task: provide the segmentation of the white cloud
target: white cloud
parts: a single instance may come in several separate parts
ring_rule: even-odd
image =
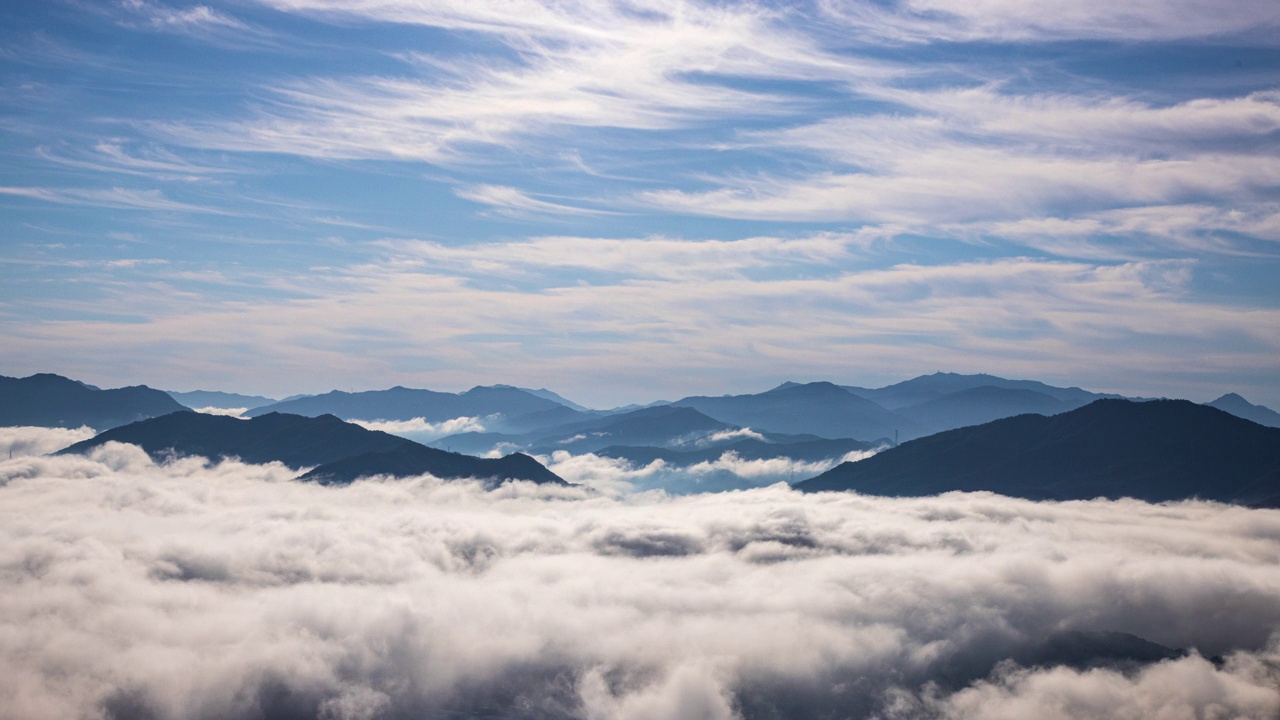
[[[718,471],[726,471],[738,477],[750,480],[769,478],[776,480],[788,479],[794,475],[800,479],[815,476],[831,468],[837,463],[833,460],[814,462],[797,461],[787,457],[778,457],[748,460],[744,460],[736,452],[728,451],[715,460],[699,462],[688,467],[686,471],[694,475],[703,475]]]
[[[24,458],[0,462],[0,614],[0,696],[10,714],[31,719],[104,716],[250,718],[290,713],[326,717],[414,714],[618,718],[667,717],[1020,717],[1275,716],[1277,650],[1265,640],[1280,624],[1280,513],[1202,503],[1084,502],[1041,504],[976,493],[914,499],[795,493],[783,487],[684,498],[644,495],[618,501],[579,490],[514,484],[486,494],[476,484],[415,480],[322,487],[290,481],[288,468],[186,460],[157,466],[136,448],[110,444],[88,457]],[[996,667],[996,662],[1062,631],[1125,631],[1168,646],[1227,656],[1220,668],[1195,653],[1129,673]]]
[[[852,25],[863,39],[899,42],[971,42],[975,41],[1024,42],[1093,39],[1129,42],[1198,39],[1240,35],[1273,45],[1276,29],[1280,27],[1280,14],[1273,5],[1245,0],[1136,0],[1119,4],[1098,0],[1083,0],[1065,5],[1051,0],[986,0],[979,2],[960,0],[895,0],[885,3],[862,0],[820,0],[819,6],[828,16]]]
[[[63,204],[130,210],[187,212],[225,215],[230,213],[221,209],[191,204],[171,199],[159,190],[143,190],[115,187],[109,189],[21,187],[0,187],[0,195],[10,195]]]
[[[494,211],[505,214],[595,215],[610,214],[604,211],[570,206],[537,199],[514,187],[487,184],[458,189],[454,193],[464,199],[492,207]]]
[[[85,426],[75,429],[20,426],[0,427],[0,459],[22,456],[37,456],[52,453],[76,443],[93,437],[96,433],[95,429]]]
[[[849,259],[854,248],[868,243],[878,235],[874,230],[860,233],[824,233],[794,238],[760,236],[734,240],[696,240],[658,236],[643,238],[604,238],[553,236],[498,243],[481,243],[459,246],[427,241],[385,241],[383,245],[405,259],[417,260],[434,268],[446,268],[469,273],[521,275],[557,269],[615,273],[635,277],[684,278],[731,275],[753,270],[766,271],[788,266],[823,266]]]
[[[227,408],[212,406],[198,408],[193,408],[196,412],[214,415],[229,416],[244,419],[248,419],[241,417],[250,409],[246,407],[232,408]]]
[[[516,384],[536,387],[558,377],[560,390],[608,407],[610,401],[740,390],[743,382],[759,383],[760,367],[786,367],[789,374],[839,379],[850,373],[847,357],[858,357],[858,372],[899,379],[938,370],[937,357],[947,357],[948,369],[1060,380],[1104,390],[1162,396],[1175,386],[1188,396],[1218,397],[1225,376],[1240,378],[1234,390],[1269,404],[1280,355],[1280,313],[1273,308],[1206,299],[1191,293],[1200,272],[1191,261],[1104,264],[1013,258],[991,261],[860,269],[825,268],[772,277],[626,278],[592,285],[557,276],[537,277],[523,288],[494,283],[487,272],[445,275],[413,258],[273,279],[271,302],[210,303],[202,294],[173,294],[151,285],[106,290],[116,312],[136,314],[147,322],[51,321],[9,336],[5,349],[16,362],[37,350],[67,358],[64,374],[99,377],[104,368],[155,360],[159,339],[166,359],[185,368],[241,365],[250,359],[237,348],[250,347],[263,386],[291,387],[302,373],[319,387],[343,386],[351,376],[378,378],[387,385],[422,383],[422,374],[401,369],[430,360],[434,385],[465,386],[481,375]],[[380,333],[380,353],[361,353],[371,332]],[[103,301],[62,308],[69,313],[99,311]],[[154,382],[180,386],[191,378],[159,376]],[[667,373],[654,377],[653,357],[663,357]],[[1187,377],[1185,357],[1196,357],[1197,376]],[[930,351],[903,355],[903,343]]]
[[[860,75],[885,74],[871,64],[828,54],[808,38],[775,22],[784,14],[753,5],[716,5],[697,2],[506,2],[496,5],[467,2],[422,3],[406,1],[336,3],[325,0],[266,0],[275,9],[345,22],[368,21],[428,26],[480,34],[505,45],[515,59],[405,57],[426,64],[431,77],[364,77],[307,81],[274,88],[280,101],[264,108],[259,118],[207,126],[166,124],[162,131],[195,146],[337,158],[398,158],[452,163],[475,145],[511,145],[523,137],[552,134],[580,126],[664,131],[715,117],[791,114],[795,102],[784,96],[742,89],[722,78],[849,79]]]
[[[715,432],[700,438],[695,443],[700,446],[707,446],[722,442],[745,439],[751,439],[763,441],[765,439],[762,434],[747,427],[727,430]]]
[[[424,417],[417,417],[407,420],[369,420],[351,419],[347,421],[369,429],[421,440],[431,439],[464,432],[483,432],[485,428],[479,417],[459,417],[435,423],[426,422]]]

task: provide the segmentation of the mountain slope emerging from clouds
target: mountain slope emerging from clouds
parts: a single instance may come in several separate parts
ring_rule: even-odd
[[[80,427],[85,425],[100,430],[111,428],[144,419],[188,409],[164,392],[144,386],[136,386],[103,390],[54,374],[37,374],[24,378],[0,377],[0,426]]]
[[[374,475],[401,477],[429,474],[446,479],[464,478],[529,480],[535,482],[564,482],[528,456],[485,459],[429,448],[399,437],[347,423],[330,414],[313,418],[272,412],[249,420],[187,412],[181,412],[120,427],[66,448],[58,454],[83,454],[109,441],[137,444],[153,457],[162,458],[170,454],[207,457],[211,459],[238,458],[247,463],[279,462],[293,469],[315,468],[303,478],[339,484]]]
[[[953,491],[985,491],[1038,500],[1059,500],[1130,497],[1156,502],[1193,498],[1265,506],[1280,506],[1280,429],[1267,428],[1209,407],[1182,400],[1137,402],[1107,399],[1057,416],[1024,415],[917,439],[857,463],[846,463],[795,486],[804,491],[851,490],[867,494],[898,496],[921,496]]]

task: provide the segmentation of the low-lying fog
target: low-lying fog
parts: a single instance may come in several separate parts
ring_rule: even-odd
[[[1130,501],[1036,503],[983,494],[956,494],[924,499],[885,499],[846,494],[803,495],[780,485],[746,491],[681,497],[511,484],[487,493],[476,484],[419,479],[324,487],[296,482],[288,468],[188,459],[157,465],[136,447],[108,443],[88,457],[0,457],[0,716],[8,718],[402,718],[417,717],[724,718],[1275,718],[1280,709],[1280,552],[1280,512],[1193,502],[1156,506]],[[1071,631],[1126,633],[1188,653],[1162,661],[1024,667],[1016,663]],[[24,447],[44,448],[61,440],[28,438]]]

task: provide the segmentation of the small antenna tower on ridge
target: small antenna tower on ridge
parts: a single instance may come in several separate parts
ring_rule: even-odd
[[[895,434],[894,443],[896,447],[899,443],[899,432],[897,428],[895,428]]]

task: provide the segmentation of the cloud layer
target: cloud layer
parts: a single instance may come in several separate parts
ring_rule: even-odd
[[[1040,504],[980,494],[897,500],[838,494],[801,495],[782,487],[676,499],[645,494],[618,501],[580,490],[510,485],[488,494],[471,484],[424,479],[329,488],[291,482],[286,468],[184,460],[157,466],[135,447],[108,444],[89,457],[15,458],[0,465],[0,702],[15,718],[252,718],[269,717],[392,718],[429,715],[602,718],[877,717],[1275,717],[1280,646],[1266,640],[1280,625],[1280,513],[1198,503],[1152,506],[1130,501]],[[996,665],[1056,632],[1123,631],[1175,648],[1195,648],[1188,655],[1144,667],[1082,669]]]

